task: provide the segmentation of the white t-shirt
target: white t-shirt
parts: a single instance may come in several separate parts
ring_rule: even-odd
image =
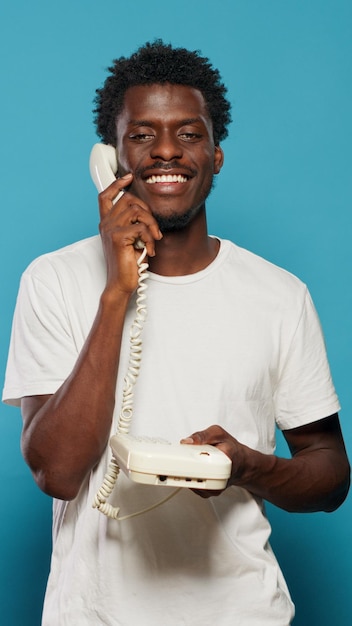
[[[340,407],[332,384],[319,322],[306,287],[296,277],[223,239],[218,256],[207,268],[193,275],[170,277],[149,274],[147,294],[148,315],[144,326],[141,371],[135,387],[132,432],[161,437],[176,442],[191,433],[217,423],[243,443],[264,453],[275,452],[275,424],[282,429],[294,428],[331,415]],[[109,520],[91,506],[102,481],[111,455],[109,448],[74,500],[68,503],[54,500],[54,546],[43,617],[43,626],[133,626],[140,623],[144,626],[231,626],[287,626],[293,617],[293,607],[283,576],[269,545],[270,526],[266,518],[262,501],[240,487],[229,487],[221,496],[203,499],[185,488],[160,508],[126,521]],[[106,277],[105,262],[99,237],[94,237],[36,259],[24,273],[17,302],[3,400],[19,405],[22,396],[54,393],[70,373],[92,325]],[[121,474],[110,500],[124,515],[141,510],[165,496],[171,488],[137,485]],[[129,352],[129,328],[135,316],[135,302],[130,302],[121,354],[116,406],[112,434],[116,431],[123,379],[127,369]]]

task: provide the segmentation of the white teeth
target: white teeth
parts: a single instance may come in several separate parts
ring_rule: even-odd
[[[154,175],[146,179],[146,183],[150,184],[161,183],[182,183],[187,182],[187,177],[180,175],[161,175],[155,176]]]

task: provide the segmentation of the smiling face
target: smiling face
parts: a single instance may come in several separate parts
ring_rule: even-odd
[[[129,190],[149,205],[163,232],[182,228],[188,224],[199,211],[204,209],[205,200],[211,190],[213,175],[220,171],[223,161],[223,154],[220,146],[214,146],[212,124],[202,94],[197,90],[188,86],[165,84],[131,87],[126,91],[123,109],[117,120],[117,147],[120,176],[131,171],[135,177]]]

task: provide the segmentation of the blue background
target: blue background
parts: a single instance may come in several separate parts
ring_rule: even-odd
[[[1,275],[1,374],[3,379],[12,317],[20,274],[28,263],[38,255],[97,232],[96,194],[86,166],[91,145],[96,140],[91,112],[95,88],[101,85],[112,58],[129,54],[146,41],[160,36],[167,42],[201,50],[220,69],[234,106],[230,137],[223,144],[227,160],[208,204],[210,232],[229,238],[289,270],[308,283],[323,324],[333,376],[342,405],[341,419],[347,445],[351,451],[352,429],[351,423],[352,401],[351,369],[352,309],[351,113],[352,3],[348,0],[227,0],[218,2],[183,0],[170,4],[140,0],[131,3],[108,0],[62,0],[56,3],[45,0],[2,0],[0,15],[1,90],[0,145],[2,224],[0,233]],[[19,443],[21,424],[19,410],[2,405],[0,409],[1,508],[0,529],[0,616],[5,626],[38,626],[50,555],[51,500],[39,492],[20,456]],[[286,576],[297,607],[295,626],[347,626],[352,623],[352,546],[351,497],[335,514],[293,515],[268,506],[274,531],[272,542]],[[288,455],[280,435],[279,454]]]

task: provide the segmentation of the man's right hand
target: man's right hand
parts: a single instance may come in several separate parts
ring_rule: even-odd
[[[136,262],[141,252],[135,249],[135,242],[139,239],[145,244],[148,256],[155,256],[155,240],[160,240],[162,236],[157,223],[152,214],[150,207],[136,196],[126,190],[115,204],[114,201],[118,194],[131,184],[133,179],[133,174],[126,174],[125,176],[114,181],[109,187],[99,194],[100,223],[99,227],[107,266],[107,276],[106,291],[121,292],[132,294],[137,287],[138,271]]]

